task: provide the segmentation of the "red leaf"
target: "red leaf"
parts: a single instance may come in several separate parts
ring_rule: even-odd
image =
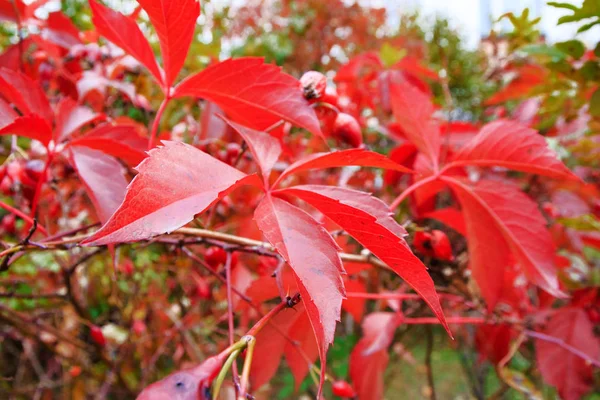
[[[47,27],[43,34],[45,39],[62,47],[68,49],[73,46],[82,43],[79,37],[79,30],[71,20],[61,12],[57,11],[48,14]]]
[[[272,379],[276,372],[284,353],[284,349],[289,338],[286,334],[290,331],[290,327],[303,315],[307,315],[304,310],[304,306],[300,302],[294,309],[288,308],[284,309],[271,319],[270,323],[260,330],[256,337],[256,344],[254,350],[254,354],[260,362],[253,362],[251,366],[250,378],[253,388],[258,389]]]
[[[560,297],[561,293],[559,289],[554,262],[554,246],[544,218],[535,203],[517,188],[495,181],[482,181],[472,186],[453,178],[441,177],[444,181],[450,184],[462,207],[464,217],[473,276],[491,310],[499,299],[503,284],[504,269],[511,263],[510,256],[519,264],[530,281],[553,295]]]
[[[391,160],[382,154],[362,149],[348,149],[350,150],[337,151],[326,153],[316,153],[308,156],[290,165],[278,178],[274,185],[274,187],[287,176],[293,173],[307,170],[332,168],[337,167],[352,166],[375,167],[407,173],[412,173],[411,170]]]
[[[356,322],[360,322],[364,314],[365,310],[366,299],[362,298],[354,297],[345,299],[342,304],[342,308],[351,315]],[[347,279],[344,283],[345,288],[348,293],[351,292],[363,293],[367,290],[363,282],[359,280],[353,280]]]
[[[223,117],[220,117],[226,122],[236,131],[241,135],[248,146],[260,168],[265,181],[268,181],[269,176],[272,169],[281,154],[281,147],[278,140],[266,133],[242,126]]]
[[[406,136],[420,151],[428,156],[433,165],[437,164],[439,156],[440,144],[440,130],[439,125],[432,117],[435,110],[431,99],[417,88],[404,80],[397,80],[391,84],[391,100],[394,117]]]
[[[60,142],[85,125],[98,120],[104,118],[104,115],[95,113],[90,109],[86,107],[80,106],[70,98],[67,97],[63,99],[57,104],[54,134],[56,142]]]
[[[134,126],[103,124],[86,133],[84,136],[73,139],[69,145],[85,146],[90,148],[99,150],[105,153],[121,159],[131,166],[137,165],[146,157],[147,139],[143,138],[139,136]]]
[[[99,151],[79,146],[71,146],[70,149],[72,163],[84,184],[86,190],[95,208],[100,221],[104,224],[120,205],[123,201],[128,183],[123,174],[123,168],[119,162],[114,158]]]
[[[52,131],[48,122],[39,116],[34,114],[17,117],[13,122],[0,129],[0,135],[13,134],[37,140],[46,145],[47,147],[52,138]]]
[[[22,114],[37,114],[49,123],[52,121],[53,115],[50,105],[40,85],[22,73],[13,71],[5,68],[0,68],[0,94],[4,96],[8,102],[12,103],[20,110]]]
[[[303,96],[299,86],[299,82],[294,78],[281,72],[280,67],[264,63],[262,58],[247,57],[236,59],[231,59],[211,66],[197,74],[189,77],[176,86],[174,97],[193,96],[208,99],[221,107],[231,119],[253,129],[264,130],[280,120],[284,119],[317,135],[322,136],[318,120],[314,111]]]
[[[198,0],[137,0],[148,15],[155,29],[159,39],[165,75],[165,86],[170,87],[172,86],[183,65],[189,49],[192,40],[197,19],[200,13],[200,6]]]
[[[395,272],[399,275],[421,295],[450,334],[432,279],[423,264],[411,251],[402,237],[407,234],[403,227],[396,223],[387,206],[380,200],[366,193],[353,190],[335,187],[314,185],[303,185],[280,190],[276,193],[283,193],[297,196],[320,211],[337,224],[384,262]]]
[[[466,230],[465,221],[463,216],[460,210],[450,207],[446,207],[448,208],[439,209],[429,212],[423,215],[423,218],[427,218],[434,219],[438,221],[451,228],[465,237],[467,235]]]
[[[483,104],[487,106],[500,104],[507,101],[521,99],[526,97],[530,97],[531,90],[544,82],[548,74],[548,69],[536,65],[528,64],[518,69],[518,75],[513,79],[503,88],[487,99]]]
[[[202,212],[217,200],[223,197],[237,186],[246,182],[249,177],[241,172],[195,148],[184,143],[165,141],[164,146],[151,150],[148,157],[137,167],[138,174],[129,185],[124,201],[116,212],[102,228],[82,243],[89,245],[100,245],[121,242],[137,241],[175,230],[193,219],[194,215]]]
[[[490,362],[496,365],[509,353],[511,340],[513,329],[510,324],[491,325],[493,324],[483,324],[478,326],[475,335],[475,341],[476,347],[481,356],[485,356]]]
[[[575,308],[563,308],[555,313],[548,323],[544,333],[556,339],[566,346],[540,339],[535,341],[538,366],[544,380],[557,388],[562,400],[578,400],[591,389],[593,380],[592,373],[592,366],[580,356],[569,350],[568,347],[573,348],[594,360],[600,360],[600,341],[594,334],[594,326],[583,309]]]
[[[16,22],[25,14],[26,5],[20,0],[5,0],[0,0],[0,21]],[[15,13],[15,7],[18,13],[19,14]]]
[[[336,243],[324,228],[306,212],[282,200],[267,194],[259,204],[254,215],[258,226],[268,240],[294,270],[300,293],[311,322],[319,348],[319,354],[321,362],[321,381],[319,387],[319,398],[325,377],[327,348],[333,342],[336,322],[340,320],[341,305],[344,291],[341,275],[343,268]]]
[[[536,131],[513,121],[499,120],[485,125],[481,130],[454,158],[450,165],[457,165],[499,166],[511,169],[559,178],[580,180],[557,157],[555,153],[549,149],[543,136],[539,135]]]
[[[290,369],[295,381],[295,390],[298,390],[302,382],[308,373],[311,366],[319,355],[319,349],[312,329],[310,320],[306,312],[302,312],[294,322],[288,331],[288,335],[290,340],[286,340],[284,351],[286,362]]]
[[[164,84],[163,77],[150,45],[134,20],[101,4],[94,0],[88,0],[92,11],[92,21],[96,28],[98,33],[132,56],[147,68],[159,83]]]
[[[393,335],[401,319],[398,314],[386,312],[378,312],[367,315],[364,320],[362,325],[363,331],[363,337],[358,343],[353,350],[350,357],[350,364],[349,373],[353,383],[359,399],[364,400],[379,400],[383,398],[384,386],[383,378],[389,359],[387,349],[393,339]]]
[[[0,129],[8,125],[14,121],[18,117],[18,113],[16,113],[10,105],[0,98]]]

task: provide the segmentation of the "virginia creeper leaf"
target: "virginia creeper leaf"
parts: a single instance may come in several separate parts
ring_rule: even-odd
[[[0,129],[8,125],[14,121],[18,116],[18,115],[13,109],[10,105],[0,98]]]
[[[59,142],[72,134],[86,124],[99,120],[105,117],[101,114],[97,114],[87,107],[79,106],[75,101],[68,97],[64,97],[57,105],[54,133],[55,141]]]
[[[131,166],[139,164],[146,156],[147,140],[139,135],[134,126],[103,124],[91,130],[84,135],[71,140],[70,145],[84,146],[101,151],[105,153],[121,159]]]
[[[281,154],[281,147],[278,140],[266,133],[249,128],[236,123],[225,118],[220,117],[225,121],[241,135],[249,148],[261,170],[262,175],[265,180],[268,180],[271,171]]]
[[[275,186],[287,176],[293,173],[307,170],[332,168],[337,167],[352,166],[375,167],[407,173],[412,173],[411,170],[395,162],[381,154],[363,149],[350,149],[346,150],[325,153],[315,153],[293,163],[279,176],[276,182],[273,186]]]
[[[37,140],[47,146],[52,138],[52,131],[48,122],[40,116],[33,114],[21,116],[14,119],[13,122],[0,129],[0,135],[11,134],[26,137]]]
[[[100,221],[104,224],[116,210],[123,201],[128,183],[123,174],[123,167],[116,159],[97,150],[79,146],[71,146],[69,148],[73,165],[82,181],[87,192],[95,208]]]
[[[217,200],[223,197],[237,186],[246,182],[248,176],[224,163],[189,145],[179,142],[164,141],[164,146],[151,150],[148,157],[141,162],[137,169],[139,173],[128,186],[124,201],[114,214],[102,228],[82,243],[89,245],[100,245],[121,242],[138,241],[155,235],[173,231],[191,221],[195,215],[202,212]]]
[[[162,74],[158,65],[151,47],[144,35],[137,24],[134,20],[101,4],[94,0],[88,0],[92,11],[92,21],[98,32],[101,35],[117,46],[121,48],[136,59],[147,68],[159,83],[164,84]]]
[[[319,387],[319,398],[325,377],[327,348],[333,342],[336,322],[340,320],[341,303],[345,293],[341,276],[343,268],[336,243],[326,230],[313,218],[304,211],[285,201],[267,194],[259,204],[255,211],[255,220],[266,238],[291,267],[295,273],[300,293],[309,316],[318,345],[321,364],[321,381]]]
[[[138,0],[138,1],[149,17],[155,29],[159,39],[165,74],[165,84],[168,88],[172,86],[183,65],[189,49],[192,40],[197,19],[200,13],[200,8],[199,1],[195,0]]]
[[[387,350],[392,341],[394,333],[401,319],[399,315],[395,313],[385,312],[375,312],[366,316],[362,324],[363,332],[363,337],[354,348],[350,356],[350,363],[349,373],[353,383],[359,399],[364,400],[378,400],[383,398],[384,386],[384,373],[389,361]]]
[[[7,101],[12,103],[23,114],[36,114],[51,124],[53,117],[53,113],[47,98],[39,84],[20,72],[16,72],[5,68],[0,68],[0,95],[3,95]]]
[[[284,351],[286,362],[290,369],[295,381],[295,390],[298,390],[302,382],[308,373],[311,366],[319,355],[319,350],[312,328],[310,320],[306,312],[302,312],[294,322],[288,331],[288,335],[290,340],[286,340]]]
[[[191,96],[199,97],[210,100],[220,106],[232,120],[254,129],[263,130],[282,119],[286,120],[317,135],[322,136],[318,120],[314,111],[302,94],[297,80],[289,75],[282,73],[279,66],[263,63],[263,58],[246,57],[237,59],[230,59],[213,65],[198,73],[187,78],[177,85],[174,92],[174,97]]]
[[[402,129],[408,140],[414,144],[421,152],[427,155],[430,161],[434,164],[438,162],[440,146],[440,131],[439,124],[432,118],[434,111],[434,106],[430,98],[413,85],[405,80],[396,80],[391,85],[390,89],[392,109],[396,121]]]
[[[61,12],[57,11],[48,14],[47,27],[44,33],[45,39],[62,47],[68,49],[72,46],[82,43],[79,37],[79,30],[71,20]]]
[[[257,358],[261,362],[253,362],[251,366],[250,378],[253,388],[258,389],[272,379],[275,374],[284,354],[286,344],[290,338],[288,333],[293,325],[302,315],[307,316],[302,302],[293,308],[286,308],[273,317],[269,324],[262,328],[256,336],[256,343],[254,353]],[[313,330],[309,327],[309,331]]]
[[[302,185],[280,190],[276,192],[290,194],[300,198],[317,209],[345,230],[354,238],[384,262],[410,285],[416,292],[420,294],[444,326],[449,332],[434,284],[424,265],[411,251],[403,238],[406,232],[392,217],[388,207],[380,200],[366,193],[348,189],[328,186],[312,185]]]
[[[502,286],[504,269],[510,264],[510,254],[521,267],[530,281],[551,294],[561,298],[554,262],[554,247],[550,233],[546,227],[546,222],[535,203],[517,188],[497,181],[481,181],[472,186],[456,179],[444,177],[443,180],[450,184],[462,207],[466,228],[471,267],[474,277],[488,303],[488,308],[493,308],[499,297]]]
[[[462,148],[452,161],[452,165],[499,166],[515,170],[533,173],[558,178],[580,180],[557,157],[555,153],[549,149],[543,136],[539,135],[536,131],[513,121],[503,120],[498,120],[485,125],[477,135]]]
[[[438,209],[427,213],[423,215],[423,218],[427,218],[434,219],[440,222],[456,231],[465,237],[467,235],[466,230],[465,221],[461,211],[455,208],[449,207],[445,207],[447,208]]]
[[[557,388],[562,400],[577,400],[583,397],[591,388],[591,383],[593,382],[592,367],[585,359],[557,343],[553,343],[546,340],[536,339],[535,343],[536,349],[536,356],[539,369],[545,381]],[[600,360],[600,341],[594,334],[594,326],[583,308],[562,308],[552,316],[547,325],[544,333],[579,351],[595,361]]]

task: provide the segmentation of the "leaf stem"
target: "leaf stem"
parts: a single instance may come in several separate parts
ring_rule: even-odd
[[[152,125],[151,134],[148,144],[148,150],[152,149],[157,138],[160,121],[165,110],[168,104],[171,99],[170,93],[167,93],[162,101],[156,114]]]
[[[213,388],[213,398],[218,400],[220,389],[223,383],[228,371],[234,362],[235,360],[242,350],[241,348],[233,351],[230,355],[225,362],[218,375],[215,381]]]
[[[247,347],[246,354],[243,367],[239,393],[238,396],[238,400],[245,400],[246,396],[249,379],[250,371],[253,358],[253,353],[256,342],[255,336],[247,336]]]

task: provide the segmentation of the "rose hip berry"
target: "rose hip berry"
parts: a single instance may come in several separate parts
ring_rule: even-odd
[[[360,126],[356,119],[351,115],[344,113],[338,113],[333,125],[332,135],[337,139],[354,147],[359,147],[362,143],[362,134]]]
[[[312,100],[321,98],[325,92],[327,85],[327,78],[322,73],[315,71],[308,71],[300,78],[300,82],[304,97],[308,100]]]
[[[352,387],[348,382],[341,380],[339,380],[334,382],[332,387],[332,391],[335,396],[349,398],[354,398],[356,395],[356,393]]]

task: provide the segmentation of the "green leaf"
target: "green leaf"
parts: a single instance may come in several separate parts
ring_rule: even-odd
[[[555,61],[560,61],[566,59],[566,54],[558,48],[547,44],[532,44],[524,46],[520,49],[522,51],[528,55],[535,56],[546,56],[551,58]]]
[[[403,58],[406,54],[406,49],[398,49],[392,46],[387,42],[382,45],[380,52],[380,57],[385,66],[389,68],[390,67],[395,64]]]
[[[577,40],[570,40],[562,42],[556,43],[556,48],[565,53],[571,56],[576,59],[580,59],[584,55],[585,51],[585,47],[583,43]]]
[[[573,11],[577,11],[578,9],[576,6],[568,3],[550,2],[547,3],[547,4],[552,7],[568,9]]]
[[[574,229],[580,231],[600,231],[600,221],[594,217],[596,216],[588,214],[576,217],[561,218],[557,221],[566,227]]]

